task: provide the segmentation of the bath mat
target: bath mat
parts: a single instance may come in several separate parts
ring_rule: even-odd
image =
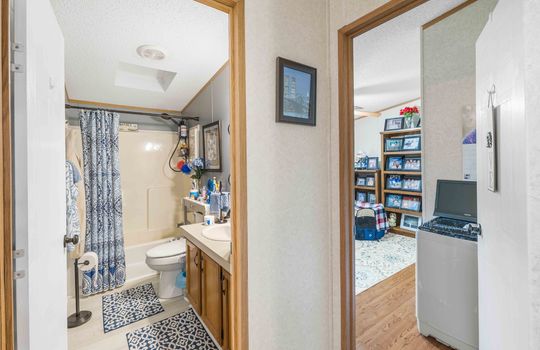
[[[158,322],[126,334],[129,350],[143,350],[150,349],[159,350],[163,349],[192,350],[218,350],[218,348],[196,315],[192,307],[181,313]]]
[[[154,315],[163,312],[164,310],[157,296],[151,283],[148,283],[116,293],[102,296],[103,320],[103,324],[104,332],[106,333]]]
[[[388,233],[378,241],[355,241],[355,287],[356,295],[360,293],[412,264],[416,262],[416,239],[405,236]]]

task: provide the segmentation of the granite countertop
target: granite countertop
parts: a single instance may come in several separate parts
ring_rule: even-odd
[[[223,241],[217,241],[208,239],[202,235],[203,229],[207,227],[201,223],[186,225],[181,226],[180,229],[184,237],[200,249],[213,260],[229,273],[231,273],[230,259],[231,251],[231,242]],[[229,226],[229,223],[225,224]]]

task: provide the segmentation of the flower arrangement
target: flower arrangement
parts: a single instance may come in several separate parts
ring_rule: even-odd
[[[406,107],[400,110],[400,115],[404,117],[411,117],[415,114],[419,114],[419,112],[418,107],[414,106],[412,107]]]
[[[188,175],[199,184],[202,177],[205,172],[206,172],[204,159],[199,157],[194,159],[190,162],[186,162],[185,160],[180,160],[177,165],[177,167],[183,174]]]
[[[406,107],[400,110],[400,114],[404,119],[404,129],[414,128],[420,126],[420,123],[419,110],[417,106],[412,106],[414,107]]]

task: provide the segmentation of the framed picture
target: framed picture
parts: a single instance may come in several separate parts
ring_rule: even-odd
[[[401,221],[400,226],[403,228],[408,229],[416,232],[421,225],[422,223],[422,218],[416,216],[405,214],[404,213],[401,217]]]
[[[395,118],[390,118],[385,120],[385,125],[384,130],[387,131],[399,130],[403,129],[403,119],[402,117],[399,117]]]
[[[374,193],[368,193],[368,202],[372,204],[375,204],[376,202],[376,197]]]
[[[372,170],[377,170],[379,167],[379,158],[377,157],[370,157],[369,156],[368,161],[367,169]]]
[[[366,186],[366,178],[361,176],[357,177],[356,181],[356,185],[359,186]]]
[[[402,150],[405,151],[416,151],[421,149],[421,137],[420,135],[417,135],[413,136],[407,136],[403,138],[403,145]]]
[[[200,157],[200,140],[201,126],[197,125],[190,128],[189,127],[188,134],[189,159],[192,160],[196,158]]]
[[[366,202],[367,197],[365,192],[358,192],[357,190],[356,195],[356,201],[365,202]]]
[[[387,160],[387,170],[402,170],[403,168],[403,157],[388,157]]]
[[[363,157],[365,158],[359,158],[355,166],[356,169],[367,169],[368,163],[368,157]]]
[[[400,151],[402,150],[403,146],[404,139],[402,138],[389,138],[385,139],[385,146],[384,148],[385,152]]]
[[[397,208],[397,209],[401,208],[402,201],[402,197],[401,195],[393,194],[387,194],[386,197],[385,204],[386,202],[386,207],[393,208]]]
[[[402,187],[402,177],[399,175],[389,175],[388,177],[387,175],[386,188],[389,189],[401,189]]]
[[[421,207],[421,201],[420,197],[404,196],[403,196],[401,204],[401,209],[415,211],[420,211]]]
[[[221,164],[221,136],[220,123],[221,122],[217,121],[203,126],[203,152],[205,163],[205,170],[210,171],[221,172],[222,169]]]
[[[277,59],[277,97],[276,122],[281,122],[298,124],[316,126],[316,90],[317,72],[315,68],[311,67],[279,57]]]
[[[370,176],[368,177],[366,177],[366,186],[373,187],[375,187],[375,178]]]
[[[402,189],[408,191],[414,191],[421,192],[422,190],[422,183],[420,178],[418,177],[409,177],[407,176],[403,178],[402,185]]]
[[[408,171],[421,171],[421,158],[419,157],[405,157],[403,161],[403,170]]]

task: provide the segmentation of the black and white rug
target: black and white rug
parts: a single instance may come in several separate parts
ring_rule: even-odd
[[[218,350],[218,348],[196,315],[191,307],[184,312],[137,330],[126,335],[129,349],[132,350],[144,350],[148,349],[157,350]]]
[[[151,283],[149,283],[112,294],[102,296],[103,320],[103,324],[104,332],[106,333],[159,313],[163,312],[164,310],[157,296]]]

